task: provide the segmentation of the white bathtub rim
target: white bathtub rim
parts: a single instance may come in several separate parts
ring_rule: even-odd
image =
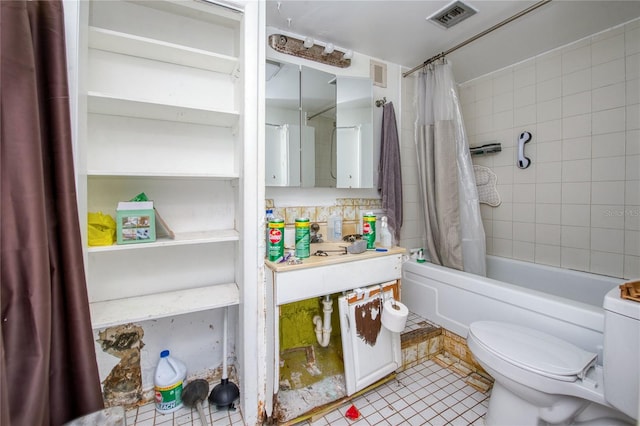
[[[498,256],[492,255],[486,255],[487,259],[494,260],[499,262],[512,263],[528,268],[532,268],[547,271],[554,271],[561,270],[562,273],[573,276],[583,276],[585,275],[594,276],[613,283],[626,281],[622,278],[614,277],[593,272],[582,271],[543,264],[524,261],[522,260]],[[439,266],[438,264],[433,266]]]
[[[566,303],[566,299],[517,286],[490,279],[491,283],[484,283],[484,288],[472,289],[458,285],[453,285],[448,281],[434,278],[430,276],[431,281],[437,281],[438,285],[455,287],[461,290],[503,303],[508,303],[519,308],[564,322],[575,324],[587,329],[602,333],[604,329],[603,310],[584,303],[574,302],[576,305]],[[465,336],[469,325],[461,323],[450,318],[449,321],[456,323],[459,333],[464,330],[463,336]],[[504,293],[520,296],[525,293],[528,297],[516,299],[518,301],[505,301]],[[411,276],[425,277],[419,274],[414,274],[408,270],[403,278],[410,279],[419,283],[421,279],[417,280]],[[563,316],[558,315],[559,309],[562,310]],[[496,288],[494,282],[499,283],[500,287]]]
[[[413,261],[409,261],[404,264],[402,275],[419,283],[415,278],[411,278],[410,274],[437,281],[442,285],[450,285],[462,290],[507,303],[553,318],[566,322],[577,324],[582,327],[602,333],[604,329],[603,316],[603,308],[576,301],[567,304],[568,299],[485,277],[475,276],[471,274],[430,263],[419,264]],[[464,273],[464,279],[473,281],[473,287],[459,281]],[[504,294],[514,296],[514,300],[505,300]],[[429,269],[429,278],[424,275],[425,267]],[[468,329],[468,325],[459,324],[462,329]],[[523,293],[527,294],[526,298],[518,297]],[[559,309],[562,313],[562,317],[558,316]]]

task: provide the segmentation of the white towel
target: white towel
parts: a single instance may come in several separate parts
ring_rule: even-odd
[[[497,178],[496,174],[490,169],[484,166],[474,165],[474,170],[479,199],[479,202],[487,204],[493,207],[499,206],[501,204],[501,200],[496,188]]]

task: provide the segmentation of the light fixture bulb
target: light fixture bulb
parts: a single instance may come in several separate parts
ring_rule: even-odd
[[[308,49],[309,48],[311,48],[314,44],[314,39],[310,37],[306,37],[304,41],[303,46]]]
[[[353,57],[353,52],[352,50],[348,50],[344,53],[343,58],[344,59],[352,59]]]
[[[335,47],[332,43],[327,43],[325,46],[323,53],[325,55],[331,54],[334,51]]]

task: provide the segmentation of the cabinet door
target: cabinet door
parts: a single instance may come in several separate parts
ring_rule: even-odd
[[[381,321],[382,307],[383,303],[379,293],[369,297],[369,293],[380,288],[379,284],[346,295],[339,298],[339,309],[347,395],[351,395],[375,382],[398,369],[402,362],[400,342],[400,333],[394,333],[383,327]],[[383,283],[385,297],[393,297],[393,286],[397,285],[396,281]]]

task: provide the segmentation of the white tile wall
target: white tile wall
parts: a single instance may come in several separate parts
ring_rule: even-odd
[[[399,131],[400,135],[403,193],[403,210],[404,214],[400,245],[409,249],[424,247],[424,225],[420,205],[420,199],[418,187],[419,183],[415,156],[414,133],[413,124],[415,117],[411,110],[415,94],[416,80],[414,76],[402,79],[402,117]],[[461,90],[460,97],[474,96],[473,101],[475,101],[474,93],[465,93]],[[487,95],[485,99],[491,99]]]
[[[619,156],[625,155],[625,151],[628,154],[632,154],[631,150],[626,148],[626,135],[624,131],[599,135],[592,135],[592,149],[591,153],[593,157],[598,158],[598,157]]]
[[[640,277],[640,20],[636,20],[460,85],[460,97],[470,145],[476,145],[496,140],[503,145],[502,153],[473,157],[475,163],[491,167],[498,176],[498,188],[504,202],[498,207],[481,206],[488,253],[546,264],[628,278]],[[526,155],[533,160],[529,169],[521,170],[515,166],[517,134],[525,130],[532,133],[533,139],[526,147]],[[402,144],[413,143],[412,126],[405,135],[412,138]],[[405,103],[405,111],[411,111],[410,103]]]

